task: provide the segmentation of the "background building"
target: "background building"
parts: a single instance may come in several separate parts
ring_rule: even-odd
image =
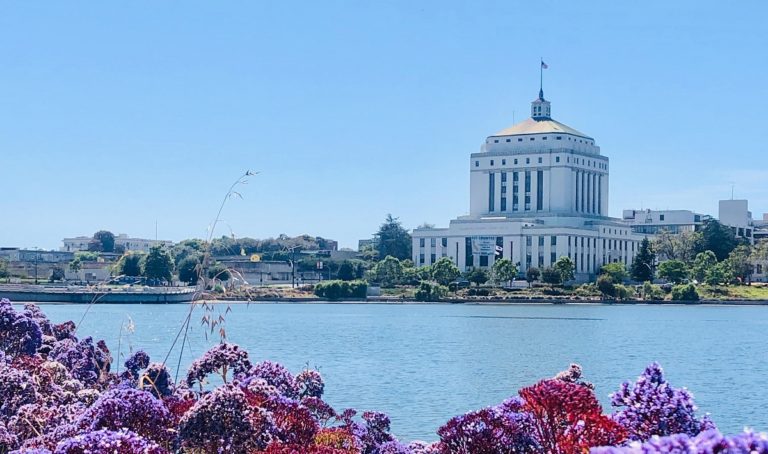
[[[470,214],[451,220],[448,228],[418,228],[413,231],[413,260],[416,265],[430,265],[441,257],[450,257],[462,271],[475,267],[489,267],[500,257],[511,259],[524,273],[529,267],[549,267],[561,256],[569,256],[576,265],[577,280],[590,280],[604,263],[619,262],[630,265],[643,237],[633,233],[630,226],[621,220],[608,217],[609,185],[609,161],[591,137],[551,118],[551,105],[540,90],[538,98],[532,102],[530,118],[488,137],[478,153],[470,154]]]
[[[697,213],[689,210],[638,210],[630,209],[628,210],[623,210],[622,221],[630,225],[633,232],[648,235],[655,235],[663,231],[675,234],[686,232],[694,232],[707,221],[711,219],[711,216]]]
[[[752,218],[752,214],[748,209],[748,200],[719,200],[719,222],[724,225],[731,227],[736,236],[747,240],[751,243],[755,243],[753,234],[754,228],[754,223]]]
[[[163,240],[156,240],[136,238],[129,237],[125,234],[120,234],[115,236],[115,247],[119,246],[123,248],[127,251],[145,252],[149,252],[151,247],[158,244],[165,245],[169,247],[173,245],[173,241]],[[62,240],[63,244],[61,251],[73,252],[78,251],[87,251],[89,243],[94,239],[91,237],[83,236],[71,238],[65,238]]]

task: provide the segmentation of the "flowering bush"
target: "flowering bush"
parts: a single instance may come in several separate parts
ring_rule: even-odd
[[[658,364],[650,364],[635,382],[625,382],[611,397],[614,413],[604,414],[590,383],[583,380],[581,367],[573,364],[565,371],[520,390],[517,395],[499,404],[452,418],[436,431],[439,441],[402,443],[390,431],[390,418],[384,413],[349,409],[338,412],[321,398],[326,387],[318,371],[307,369],[294,376],[280,364],[267,361],[252,365],[245,350],[225,342],[210,349],[190,366],[184,381],[175,385],[165,364],[151,362],[147,354],[139,350],[126,360],[123,371],[111,372],[111,354],[103,341],[95,342],[89,337],[78,339],[74,323],[52,324],[36,306],[29,305],[19,312],[6,300],[0,301],[0,452],[51,454],[166,453],[329,454],[580,454],[722,453],[726,454],[768,453],[768,435],[749,432],[728,437],[718,432],[706,416],[698,417],[691,393],[668,384]],[[203,387],[211,373],[220,375],[221,384],[209,391]]]

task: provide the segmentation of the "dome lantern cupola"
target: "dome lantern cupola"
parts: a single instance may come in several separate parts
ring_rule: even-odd
[[[535,120],[546,120],[551,119],[551,105],[549,101],[545,100],[543,95],[543,91],[540,88],[539,97],[531,103],[531,117]]]

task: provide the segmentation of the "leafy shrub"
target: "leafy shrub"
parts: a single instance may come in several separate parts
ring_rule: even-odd
[[[663,291],[660,286],[652,284],[648,281],[643,284],[643,288],[642,292],[644,300],[656,301],[663,300],[665,295]]]
[[[613,278],[608,274],[602,274],[597,278],[596,286],[602,295],[607,296],[616,296],[616,287]]]
[[[672,292],[672,300],[681,301],[699,301],[699,296],[695,286],[692,284],[688,284],[686,285],[678,285],[673,287]]]
[[[588,283],[580,286],[574,291],[574,295],[582,297],[587,297],[600,296],[601,294],[600,290],[597,288],[596,284],[592,283]]]
[[[418,301],[438,301],[447,293],[448,289],[444,286],[437,283],[425,281],[421,281],[418,289],[415,294],[415,299]]]
[[[490,294],[490,290],[486,288],[472,288],[468,289],[468,295],[471,296],[489,296]]]
[[[315,295],[332,300],[336,300],[344,298],[365,298],[367,294],[367,282],[359,280],[350,281],[332,280],[319,283],[314,287]]]
[[[617,299],[625,300],[628,299],[634,295],[634,290],[631,288],[621,284],[615,284],[614,290],[614,294]]]

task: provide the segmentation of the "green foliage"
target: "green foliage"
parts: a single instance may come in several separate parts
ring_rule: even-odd
[[[353,298],[364,299],[367,294],[367,282],[360,280],[349,281],[335,280],[320,282],[315,286],[314,291],[317,296],[329,299],[330,300],[336,300],[344,298]]]
[[[278,253],[287,249],[296,248],[297,251],[306,250],[326,250],[330,249],[330,241],[321,237],[313,237],[309,235],[302,235],[295,237],[290,237],[284,234],[280,234],[277,238],[269,238],[261,240],[250,238],[237,238],[224,236],[211,241],[211,253],[216,256],[237,255],[250,255],[254,253]]]
[[[526,271],[526,280],[529,284],[529,285],[536,281],[540,278],[541,274],[540,270],[536,267],[529,267]]]
[[[115,251],[115,237],[113,233],[104,230],[100,230],[93,235],[93,239],[98,245],[97,251],[110,253]]]
[[[446,287],[434,282],[422,281],[420,284],[418,289],[415,293],[415,299],[418,301],[438,301],[447,293],[448,289]]]
[[[4,259],[0,259],[0,278],[4,279],[9,277],[10,273],[9,272],[7,263]]]
[[[560,256],[552,267],[559,273],[561,282],[566,283],[575,279],[575,265],[571,258],[567,256]]]
[[[94,262],[98,261],[99,255],[98,253],[91,251],[78,251],[74,253],[74,259],[78,259],[82,262]]]
[[[695,286],[692,284],[688,284],[686,285],[677,285],[673,287],[671,296],[672,300],[679,301],[699,301],[699,296]]]
[[[468,272],[466,276],[467,280],[468,280],[478,286],[485,283],[489,280],[490,276],[488,271],[483,268],[475,267]]]
[[[201,255],[205,253],[206,248],[205,241],[198,239],[187,239],[176,244],[172,247],[170,252],[174,259],[174,263],[179,264],[188,257]]]
[[[398,258],[391,256],[386,256],[386,258],[375,265],[374,272],[375,280],[385,287],[391,287],[400,282],[403,276],[403,266]]]
[[[730,253],[737,245],[737,241],[733,232],[730,227],[723,225],[715,220],[709,220],[704,225],[701,231],[702,237],[702,241],[700,247],[699,252],[703,252],[708,250],[713,252],[718,261],[726,259]]]
[[[694,262],[691,268],[691,274],[694,279],[699,282],[704,282],[709,271],[712,268],[717,264],[717,259],[715,255],[711,250],[706,250],[708,251],[701,252],[696,255]]]
[[[747,245],[739,245],[730,253],[727,261],[730,265],[730,270],[733,276],[738,279],[743,283],[748,283],[751,279],[751,277],[754,272],[754,267],[751,261],[752,249]]]
[[[442,257],[435,262],[432,266],[432,278],[441,285],[447,285],[458,278],[461,274],[459,269],[449,257]]]
[[[677,284],[681,283],[688,278],[689,272],[688,266],[683,261],[674,259],[672,260],[668,260],[661,263],[658,268],[658,277]]]
[[[541,270],[541,280],[545,283],[551,285],[558,285],[563,281],[560,274],[555,268],[547,267]]]
[[[128,252],[122,256],[114,266],[114,273],[117,275],[137,277],[143,275],[142,267],[146,254],[139,252]]]
[[[709,285],[729,284],[735,278],[730,260],[725,260],[715,264],[706,270],[704,282]]]
[[[350,281],[355,279],[355,269],[352,263],[345,260],[340,264],[338,269],[337,276],[340,280],[346,281]]]
[[[56,266],[51,269],[51,271],[50,282],[61,281],[65,280],[65,273],[63,268]]]
[[[220,263],[217,262],[208,268],[208,279],[216,279],[225,282],[230,280],[231,276],[229,269],[228,269]]]
[[[495,282],[500,283],[512,281],[517,275],[518,271],[517,267],[510,259],[502,258],[495,261],[492,268],[492,274]]]
[[[652,244],[652,248],[660,259],[665,260],[679,260],[685,263],[691,263],[694,259],[698,251],[702,250],[703,237],[701,232],[684,232],[677,234],[673,234],[668,231],[664,230],[653,239]]]
[[[644,300],[655,301],[664,300],[664,292],[659,285],[655,285],[648,281],[646,281],[643,285],[642,295]]]
[[[628,278],[628,274],[625,267],[623,263],[617,262],[606,264],[600,268],[599,275],[606,275],[610,277],[612,283],[620,283]]]
[[[73,259],[69,264],[69,270],[75,273],[79,273],[82,268],[82,262],[80,258],[75,255],[75,259]]]
[[[582,285],[575,289],[574,294],[581,297],[587,297],[600,296],[601,294],[600,290],[597,287],[595,283],[587,283]]]
[[[179,279],[182,282],[194,285],[198,282],[200,274],[200,261],[198,255],[192,255],[184,258],[179,262],[177,268]]]
[[[644,282],[644,281],[653,280],[654,275],[653,270],[653,266],[655,262],[655,254],[652,249],[648,239],[646,236],[641,243],[639,249],[632,262],[631,267],[631,275],[634,280]]]
[[[605,273],[599,276],[596,283],[596,287],[603,296],[615,296],[616,292],[616,286],[613,279],[610,274]]]
[[[614,296],[618,299],[625,300],[629,298],[634,295],[634,291],[631,288],[621,284],[615,284],[614,291]]]
[[[411,255],[412,245],[411,236],[405,228],[404,229],[398,219],[389,214],[375,235],[377,239],[376,244],[379,257],[384,257],[391,256],[400,260],[410,259]]]
[[[165,247],[160,245],[156,245],[151,247],[149,252],[144,261],[143,273],[145,277],[152,279],[163,279],[170,282],[172,280],[172,276],[174,269],[174,265],[173,258]]]

